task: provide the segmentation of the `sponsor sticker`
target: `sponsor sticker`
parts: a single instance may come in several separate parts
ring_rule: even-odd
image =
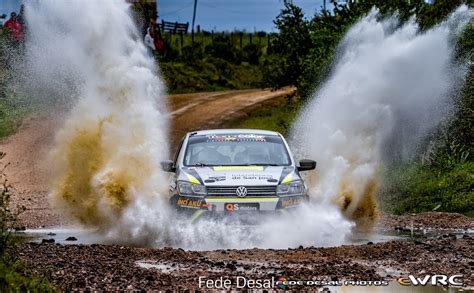
[[[222,176],[209,176],[210,181],[211,180],[218,181],[224,181],[226,180],[226,176],[224,175]]]
[[[231,178],[233,179],[231,180],[269,180],[273,179],[273,177],[272,175],[262,174],[233,174]]]
[[[203,201],[202,199],[193,199],[184,197],[180,197],[177,202],[177,205],[182,207],[193,208],[199,209],[200,208]]]
[[[236,135],[208,135],[207,137],[208,141],[220,142],[221,141],[259,141],[264,142],[266,141],[265,136],[261,135],[249,134],[240,134]]]
[[[259,209],[259,204],[257,203],[226,203],[224,206],[226,211],[228,212],[241,211],[258,211]]]
[[[290,198],[286,198],[281,200],[281,206],[285,208],[289,207],[293,207],[301,204],[301,203],[303,199],[300,197],[292,197]]]

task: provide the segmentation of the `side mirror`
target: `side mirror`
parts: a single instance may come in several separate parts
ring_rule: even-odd
[[[176,167],[174,166],[174,162],[170,160],[165,160],[167,161],[163,161],[160,163],[161,165],[162,170],[166,172],[176,172]]]
[[[316,167],[317,162],[313,160],[304,159],[299,161],[300,166],[298,167],[298,171],[305,171],[314,170]]]

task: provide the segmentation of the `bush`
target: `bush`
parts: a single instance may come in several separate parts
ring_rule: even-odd
[[[222,59],[237,65],[241,63],[242,59],[242,52],[232,45],[231,41],[230,36],[226,35],[219,35],[214,38],[213,43],[205,47],[206,54],[214,58]]]
[[[16,224],[17,219],[20,214],[25,211],[25,207],[21,206],[14,208],[11,207],[10,203],[11,195],[10,191],[11,187],[8,183],[4,170],[8,167],[9,164],[1,165],[0,166],[0,233],[0,255],[4,255],[5,250],[8,243],[11,237],[11,234]],[[0,160],[5,157],[5,153],[0,152]]]
[[[252,44],[247,44],[243,49],[243,60],[253,65],[258,65],[259,63],[260,58],[262,55],[262,48],[260,45]]]
[[[52,292],[57,291],[47,280],[45,277],[33,272],[33,270],[25,263],[6,253],[6,248],[13,243],[13,239],[12,235],[19,215],[26,209],[22,205],[12,209],[10,204],[11,194],[11,187],[8,183],[4,170],[10,164],[2,164],[1,160],[5,157],[5,153],[0,152],[0,292]]]

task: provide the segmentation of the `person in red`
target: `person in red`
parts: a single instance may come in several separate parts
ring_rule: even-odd
[[[20,22],[17,18],[16,12],[12,12],[11,15],[10,19],[5,22],[4,24],[4,28],[6,28],[9,33],[11,38],[16,41],[18,42],[22,41],[23,37],[22,26]]]
[[[154,43],[155,47],[158,52],[163,52],[165,48],[165,44],[164,39],[161,33],[161,30],[158,24],[155,25],[154,39]]]

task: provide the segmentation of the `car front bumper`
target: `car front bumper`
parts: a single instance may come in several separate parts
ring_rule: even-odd
[[[245,197],[241,198],[237,197],[220,197],[216,196],[208,197],[180,196],[177,195],[173,201],[178,210],[194,217],[200,217],[204,215],[216,217],[226,216],[227,217],[252,214],[276,214],[274,213],[295,208],[302,204],[307,198],[307,196],[265,197]]]

